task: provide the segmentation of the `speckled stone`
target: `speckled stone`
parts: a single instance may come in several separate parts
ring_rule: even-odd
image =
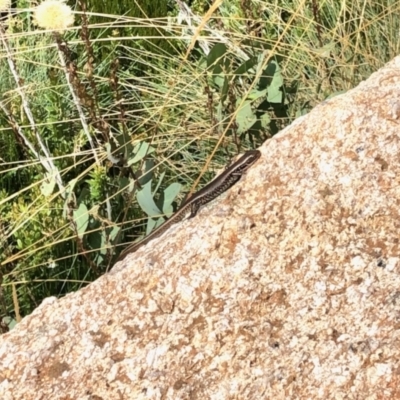
[[[400,264],[399,260],[400,200],[400,60],[399,56],[352,91],[320,104],[309,114],[300,118],[261,148],[263,156],[231,190],[192,219],[176,225],[165,234],[129,256],[109,273],[87,287],[60,300],[48,299],[12,331],[0,337],[0,398],[5,400],[56,399],[213,399],[400,399]]]

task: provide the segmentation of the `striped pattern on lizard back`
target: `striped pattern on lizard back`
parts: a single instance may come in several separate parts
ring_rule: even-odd
[[[187,214],[189,210],[191,212],[189,218],[191,218],[195,216],[200,207],[212,201],[235,184],[240,179],[243,174],[261,155],[260,151],[256,150],[251,150],[246,153],[208,184],[197,192],[183,203],[177,211],[163,224],[157,228],[141,241],[130,245],[122,251],[116,262],[123,259],[128,254],[134,252],[139,248],[162,234],[174,224],[181,221]]]

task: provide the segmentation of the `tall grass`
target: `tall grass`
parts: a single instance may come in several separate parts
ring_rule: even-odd
[[[194,9],[179,13],[178,1],[168,3],[176,7],[163,17],[132,17],[121,9],[119,15],[101,13],[92,6],[90,13],[81,5],[75,11],[75,24],[61,33],[40,29],[32,21],[33,10],[25,8],[23,3],[0,22],[1,47],[0,52],[0,307],[4,330],[29,313],[47,296],[61,296],[90,282],[108,270],[124,245],[149,232],[171,214],[185,193],[207,183],[218,168],[223,168],[234,154],[259,145],[293,120],[330,96],[347,91],[398,54],[399,4],[394,1],[291,1],[216,1],[210,8],[206,2],[196,2]]]

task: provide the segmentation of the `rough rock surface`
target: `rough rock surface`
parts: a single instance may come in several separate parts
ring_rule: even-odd
[[[299,119],[262,147],[263,156],[249,171],[246,177],[223,197],[191,219],[171,228],[166,235],[152,242],[119,264],[108,274],[84,289],[61,300],[48,299],[12,331],[0,337],[0,399],[216,399],[400,399],[400,261],[399,257],[400,203],[400,58],[397,58],[355,89],[321,104],[308,115]]]

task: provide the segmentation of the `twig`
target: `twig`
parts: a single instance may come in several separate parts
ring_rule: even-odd
[[[2,23],[0,23],[0,34],[1,40],[6,51],[8,64],[16,83],[16,89],[21,98],[23,107],[26,115],[30,123],[31,128],[36,138],[42,152],[44,153],[45,157],[41,156],[39,152],[35,150],[35,148],[23,134],[22,129],[18,126],[18,131],[24,141],[46,170],[55,180],[59,188],[61,196],[65,198],[65,189],[58,169],[53,162],[50,154],[38,132],[35,122],[26,97],[21,84],[22,81],[18,74],[17,69],[8,42],[5,30]],[[7,111],[6,107],[0,101],[0,106],[6,114],[10,120],[16,124],[15,118],[10,119],[11,113]]]
[[[83,130],[85,133],[92,149],[93,150],[93,154],[97,164],[100,165],[100,162],[98,158],[95,145],[89,131],[89,127],[88,125],[79,99],[74,88],[73,82],[75,77],[73,73],[77,71],[72,71],[67,65],[64,54],[68,45],[63,41],[58,33],[54,32],[54,35],[56,40],[60,61],[65,73],[68,86],[79,115],[81,122]],[[72,67],[71,62],[69,62],[69,66]]]

